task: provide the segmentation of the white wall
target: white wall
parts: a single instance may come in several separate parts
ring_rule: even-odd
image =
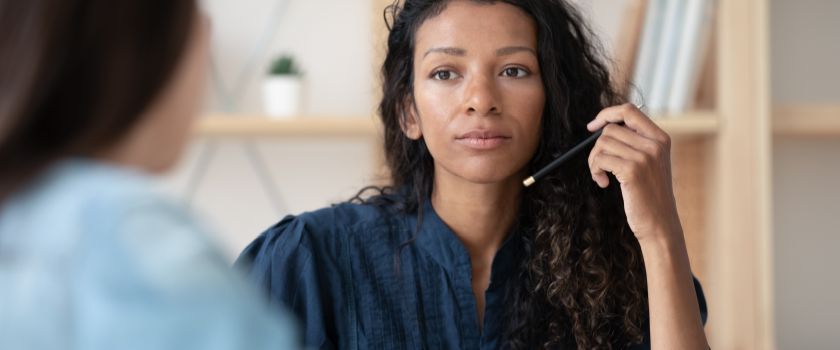
[[[840,139],[775,138],[773,166],[775,237],[775,291],[776,331],[779,349],[836,349],[840,344],[840,322],[836,319],[840,312],[840,303],[837,296],[840,289],[840,253],[840,186]],[[825,103],[840,104],[840,6],[840,0],[773,0],[771,10],[773,99],[775,103]]]
[[[230,112],[253,115],[261,113],[260,84],[271,58],[278,53],[287,52],[294,54],[305,72],[305,89],[302,113],[307,115],[348,116],[373,116],[374,73],[372,31],[372,3],[368,0],[204,0],[203,5],[212,22],[212,55],[222,81],[231,90],[241,76],[245,77],[241,97]],[[162,188],[176,196],[190,200],[194,208],[213,228],[223,248],[231,259],[262,231],[286,215],[314,209],[347,199],[370,180],[375,144],[369,140],[354,138],[321,140],[309,138],[284,138],[247,141],[234,139],[216,140],[196,139],[177,170],[163,181]],[[218,80],[214,80],[208,89],[207,112],[214,113],[227,111],[218,91]],[[263,51],[255,50],[279,4],[285,7]],[[202,175],[196,192],[188,199],[189,184]],[[249,74],[242,74],[254,52],[259,53]],[[208,159],[206,171],[201,171],[202,159]],[[262,181],[260,174],[266,174],[267,182]],[[268,170],[259,172],[260,164]]]
[[[281,140],[256,141],[250,142],[239,140],[197,140],[178,169],[166,179],[162,185],[164,189],[174,195],[190,201],[194,210],[214,229],[214,233],[227,256],[232,259],[252,240],[260,233],[286,215],[312,210],[349,199],[361,188],[372,181],[370,169],[374,167],[371,155],[375,146],[371,141],[356,139],[326,140],[286,138]],[[202,174],[194,195],[186,196],[190,188],[188,183],[196,179],[197,174]],[[200,157],[211,155],[205,171],[200,171]],[[260,166],[254,164],[263,164],[265,171],[260,172]],[[257,155],[259,161],[255,163],[253,154]],[[260,177],[265,173],[268,180]]]
[[[573,0],[572,2],[576,3],[579,9],[593,21],[589,23],[597,36],[603,40],[602,43],[608,55],[611,55],[615,47],[619,29],[622,24],[622,14],[624,13],[625,7],[631,0]]]
[[[372,58],[373,44],[371,39],[372,7],[370,0],[252,0],[242,1],[220,0],[204,0],[203,5],[213,22],[213,57],[219,68],[223,82],[231,88],[240,77],[243,69],[249,62],[256,47],[265,47],[256,58],[255,71],[248,75],[237,112],[256,113],[261,112],[260,82],[273,56],[285,52],[292,53],[300,62],[305,73],[306,91],[303,107],[306,114],[351,115],[368,115],[372,112],[373,68]],[[218,94],[212,93],[209,103],[209,110],[221,110],[225,107],[220,103]],[[264,45],[259,44],[267,32],[272,39]],[[283,8],[279,17],[273,16],[279,6]]]

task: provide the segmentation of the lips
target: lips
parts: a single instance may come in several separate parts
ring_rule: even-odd
[[[473,130],[456,137],[456,143],[475,150],[490,150],[502,146],[511,140],[511,136],[502,132],[491,130]]]

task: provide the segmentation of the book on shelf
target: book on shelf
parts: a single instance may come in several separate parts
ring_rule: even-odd
[[[644,104],[652,114],[665,114],[676,115],[692,107],[694,98],[697,94],[700,83],[700,74],[706,64],[713,30],[715,0],[648,0],[645,12],[645,18],[633,73],[633,87],[630,92],[630,100],[637,104]]]
[[[673,113],[684,111],[690,107],[690,99],[695,96],[699,83],[699,75],[703,68],[704,60],[707,56],[713,24],[712,26],[714,16],[713,11],[714,7],[713,0],[687,0],[679,51],[677,53],[671,87],[666,106],[666,112]]]
[[[682,26],[681,20],[684,14],[686,0],[665,0],[664,16],[661,29],[662,33],[662,37],[660,44],[656,53],[655,64],[652,77],[652,83],[646,104],[648,108],[651,112],[658,113],[665,112],[668,96],[673,80],[674,69],[677,53],[680,47],[680,42]]]
[[[630,95],[631,101],[638,105],[646,104],[645,100],[651,89],[652,83],[652,78],[660,40],[662,36],[661,25],[663,18],[663,12],[665,0],[649,0],[645,12],[645,18],[643,28],[641,32],[641,39],[636,57],[635,68],[633,71],[633,84],[635,88],[631,90]]]
[[[616,64],[613,68],[614,70],[613,75],[618,91],[621,95],[626,96],[629,92],[636,64],[637,57],[636,53],[639,49],[645,18],[648,0],[629,0],[627,5],[625,5],[621,26],[618,36],[615,57]]]

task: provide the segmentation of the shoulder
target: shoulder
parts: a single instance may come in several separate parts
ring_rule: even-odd
[[[192,220],[183,208],[156,191],[151,179],[139,173],[93,161],[75,160],[59,162],[34,180],[31,185],[17,193],[3,203],[0,231],[23,233],[14,235],[23,254],[65,256],[75,256],[86,251],[79,251],[89,243],[98,246],[119,241],[126,237],[121,235],[126,229],[141,224],[155,228],[175,226],[186,230],[192,228]],[[147,230],[146,235],[167,230]],[[40,247],[25,251],[24,247]]]
[[[43,214],[58,213],[73,214],[67,218],[89,219],[90,212],[97,212],[100,219],[123,216],[128,213],[152,209],[161,209],[158,211],[180,211],[180,207],[157,191],[152,179],[143,173],[95,161],[83,160],[67,160],[55,165],[38,180],[22,196],[27,207],[32,211],[39,211]]]
[[[141,174],[91,161],[73,161],[56,165],[5,204],[0,222],[0,235],[20,239],[12,247],[19,258],[10,278],[32,279],[34,271],[41,283],[25,283],[13,290],[14,295],[36,296],[39,305],[23,303],[24,298],[14,301],[22,313],[36,322],[43,322],[31,310],[46,310],[58,314],[69,307],[68,300],[88,307],[76,314],[76,339],[87,347],[106,342],[113,344],[142,338],[150,348],[169,348],[173,345],[193,343],[192,347],[209,348],[220,344],[236,344],[243,348],[267,347],[281,342],[282,324],[259,303],[260,299],[229,266],[224,258],[184,208],[156,191],[151,179]],[[173,326],[192,324],[194,329],[212,330],[207,337],[172,332]],[[79,297],[71,300],[66,298],[61,290],[76,291]],[[274,335],[275,344],[259,344]],[[48,289],[55,283],[66,283],[60,288]],[[102,333],[101,329],[110,329],[116,332]],[[255,333],[263,340],[253,341]],[[112,333],[120,335],[119,339],[110,337]]]
[[[75,160],[61,162],[43,176],[29,191],[20,205],[29,217],[19,222],[34,242],[46,244],[54,249],[32,253],[40,255],[49,254],[63,256],[94,280],[130,280],[149,288],[180,288],[185,283],[201,283],[227,278],[219,268],[226,266],[224,259],[208,235],[208,231],[182,205],[159,192],[150,177],[138,172],[93,161]],[[196,277],[192,281],[184,276]]]
[[[83,237],[93,245],[100,245],[111,242],[131,257],[160,256],[165,253],[181,254],[171,250],[161,251],[157,248],[170,246],[184,248],[180,252],[209,251],[216,252],[208,236],[208,230],[180,203],[161,193],[155,185],[151,177],[131,170],[94,163],[80,163],[65,167],[63,180],[57,182],[60,196],[78,198],[76,203],[79,226],[85,229]]]
[[[301,249],[334,255],[339,254],[343,244],[351,240],[382,236],[382,231],[396,225],[400,226],[403,222],[401,215],[392,211],[388,208],[365,204],[343,203],[298,215],[288,215],[265,231],[246,249],[246,253],[260,247],[262,251],[269,247],[276,254],[285,254],[292,249]]]
[[[287,217],[268,231],[273,233],[282,228],[284,223],[293,224],[302,231],[306,232],[311,240],[321,241],[327,239],[332,240],[338,237],[352,236],[365,234],[387,225],[393,225],[395,220],[400,221],[403,217],[389,208],[366,204],[348,203],[342,203],[333,206],[301,214],[297,216],[291,216]]]
[[[94,162],[70,162],[62,165],[45,182],[44,190],[47,194],[43,199],[55,199],[51,204],[56,206],[46,211],[62,216],[59,226],[50,229],[54,232],[65,230],[60,225],[71,224],[77,231],[76,257],[83,265],[97,267],[85,271],[94,271],[116,278],[141,276],[140,280],[158,287],[180,287],[183,282],[206,282],[221,277],[219,268],[226,265],[223,257],[209,237],[209,231],[199,223],[183,205],[159,192],[150,177],[138,172]],[[185,279],[184,276],[195,276],[196,280]],[[73,213],[69,217],[62,213]]]
[[[244,250],[236,261],[236,267],[244,269],[251,281],[262,288],[272,302],[289,307],[298,317],[303,325],[306,343],[312,345],[329,344],[339,338],[335,332],[344,327],[356,327],[344,325],[350,318],[344,317],[355,300],[353,296],[358,285],[357,269],[364,269],[392,256],[396,233],[402,233],[406,215],[387,205],[383,206],[367,204],[343,203],[329,207],[284,218],[265,231]]]
[[[262,274],[279,268],[291,272],[299,273],[315,269],[322,270],[331,267],[342,271],[355,256],[381,253],[408,239],[411,233],[406,229],[409,215],[402,212],[394,205],[380,205],[349,203],[342,203],[333,206],[297,215],[287,216],[269,228],[260,235],[240,254],[236,264],[254,273]]]

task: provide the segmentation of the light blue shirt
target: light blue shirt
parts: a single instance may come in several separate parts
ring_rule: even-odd
[[[277,310],[269,310],[264,297],[251,289],[211,243],[209,238],[184,209],[156,193],[150,179],[138,173],[91,161],[71,160],[55,166],[26,189],[0,203],[0,349],[291,349],[298,343],[289,320],[279,319]]]

